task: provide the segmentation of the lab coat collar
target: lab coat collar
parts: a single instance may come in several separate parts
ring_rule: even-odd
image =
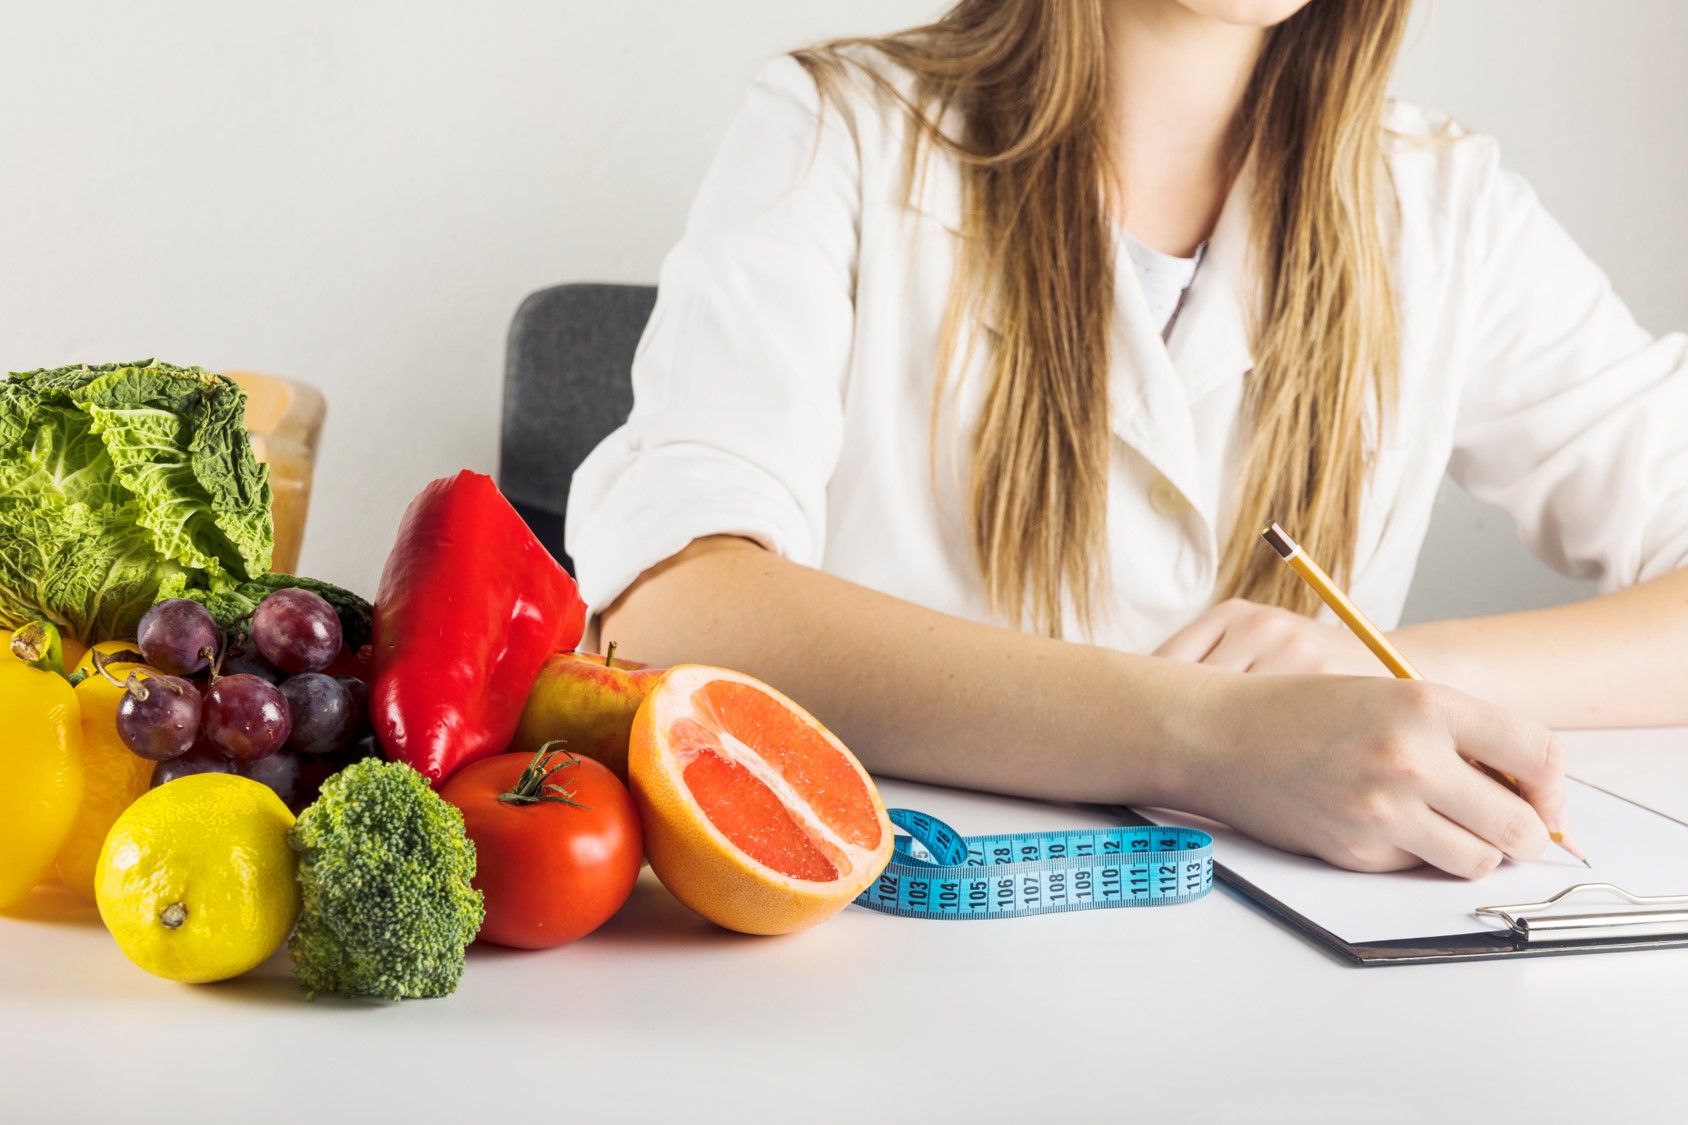
[[[1245,312],[1252,176],[1246,166],[1233,184],[1169,340],[1164,341],[1143,294],[1134,264],[1123,246],[1116,249],[1109,385],[1110,425],[1115,435],[1148,461],[1189,500],[1211,530],[1219,518],[1196,478],[1204,456],[1196,449],[1191,404],[1227,380],[1243,379],[1254,365]],[[993,334],[1001,334],[994,304],[983,308],[983,326]],[[959,183],[954,190],[956,214],[946,216],[944,224],[960,238]],[[939,190],[936,198],[947,201],[950,195]]]
[[[1199,466],[1217,454],[1196,449],[1191,404],[1226,380],[1242,379],[1253,365],[1244,308],[1249,230],[1248,214],[1251,179],[1245,170],[1233,185],[1169,340],[1164,342],[1146,301],[1130,255],[1122,249],[1115,255],[1115,308],[1109,388],[1111,425],[1116,435],[1157,468],[1197,509],[1211,530],[1218,519],[1198,482]]]
[[[1246,308],[1253,295],[1248,267],[1253,187],[1253,175],[1246,166],[1231,188],[1167,346],[1173,364],[1182,377],[1189,401],[1193,401],[1224,381],[1244,377],[1254,364]]]

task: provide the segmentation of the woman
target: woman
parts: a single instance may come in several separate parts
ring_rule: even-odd
[[[1682,337],[1650,339],[1523,185],[1497,169],[1494,144],[1384,96],[1409,0],[965,0],[935,25],[883,40],[839,43],[769,65],[723,145],[661,278],[658,303],[635,364],[633,416],[577,472],[567,542],[604,633],[647,660],[715,662],[763,676],[813,709],[878,773],[1037,797],[1172,805],[1221,819],[1273,844],[1366,871],[1428,863],[1464,877],[1540,853],[1564,820],[1561,749],[1547,727],[1688,722],[1688,659],[1670,637],[1688,625],[1688,362]],[[1393,681],[1258,541],[1258,528],[1277,519],[1383,624],[1397,619],[1443,471],[1510,512],[1542,558],[1618,591],[1575,606],[1395,630],[1394,638],[1437,685]],[[1474,760],[1518,779],[1521,796],[1469,766]]]

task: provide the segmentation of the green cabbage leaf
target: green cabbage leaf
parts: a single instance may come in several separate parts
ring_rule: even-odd
[[[273,544],[268,470],[254,459],[244,423],[245,393],[230,380],[199,368],[182,368],[150,360],[135,363],[68,367],[14,374],[0,384],[0,628],[44,618],[82,641],[132,636],[140,616],[160,596],[231,592],[268,574]]]

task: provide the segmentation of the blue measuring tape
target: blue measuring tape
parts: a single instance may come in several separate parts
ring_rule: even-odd
[[[989,919],[1091,909],[1181,904],[1204,896],[1213,886],[1212,837],[1203,831],[1173,827],[1123,827],[965,837],[940,820],[910,809],[889,809],[890,821],[910,834],[895,836],[893,858],[874,883],[854,900],[856,905],[897,916],[942,919]]]

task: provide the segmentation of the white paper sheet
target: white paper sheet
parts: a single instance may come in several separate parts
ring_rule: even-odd
[[[1467,933],[1506,928],[1498,919],[1473,914],[1477,906],[1502,906],[1542,901],[1577,882],[1609,882],[1639,896],[1688,894],[1688,825],[1580,782],[1568,778],[1566,823],[1594,866],[1590,870],[1556,847],[1529,864],[1508,860],[1483,880],[1464,880],[1425,868],[1382,874],[1351,873],[1315,859],[1284,853],[1225,827],[1180,813],[1145,809],[1145,815],[1159,823],[1200,827],[1215,836],[1214,859],[1264,892],[1351,944]],[[1620,908],[1622,902],[1604,894],[1576,895],[1565,908],[1580,912]]]

